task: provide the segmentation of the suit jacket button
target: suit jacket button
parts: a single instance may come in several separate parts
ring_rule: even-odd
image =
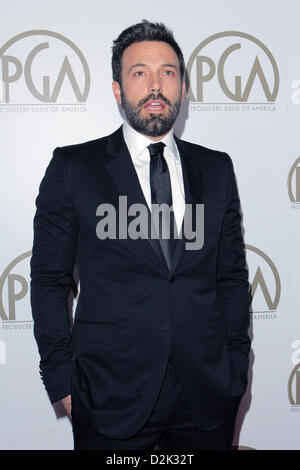
[[[161,331],[168,331],[169,329],[169,325],[166,323],[165,323],[161,325]]]

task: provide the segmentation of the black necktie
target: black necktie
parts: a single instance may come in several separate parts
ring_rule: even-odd
[[[151,204],[167,204],[170,208],[172,205],[172,196],[170,176],[167,164],[163,154],[165,145],[164,143],[160,142],[154,144],[150,144],[148,147],[150,155],[150,176],[151,198]],[[172,210],[170,213],[170,220],[165,211],[160,211],[158,220],[159,226],[158,228],[154,223],[162,250],[168,266],[171,271],[171,257],[174,245],[174,215]],[[166,238],[162,238],[162,233],[169,233],[170,237]],[[167,230],[167,232],[163,232],[163,230]]]

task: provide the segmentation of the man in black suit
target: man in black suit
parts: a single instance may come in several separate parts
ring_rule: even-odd
[[[241,226],[240,207],[232,162],[227,154],[183,141],[174,136],[172,128],[184,99],[184,61],[181,51],[172,34],[164,25],[144,21],[123,31],[113,45],[113,91],[118,104],[123,107],[126,119],[122,127],[109,136],[85,143],[56,149],[40,186],[34,223],[34,243],[31,264],[31,296],[35,335],[41,357],[41,374],[51,402],[62,400],[72,419],[75,449],[153,449],[157,442],[160,449],[230,449],[237,409],[246,388],[250,342],[248,334],[249,318],[248,282]],[[72,333],[68,321],[68,298],[75,263],[78,267],[80,291]],[[191,232],[197,239],[197,228],[203,227],[204,243],[189,243],[185,227],[189,222],[195,230]],[[156,220],[153,216],[155,207],[173,207],[173,212],[159,211]],[[137,220],[137,207],[145,209],[146,218]],[[199,207],[204,207],[204,221],[197,216]],[[124,213],[127,209],[126,224],[124,232]]]

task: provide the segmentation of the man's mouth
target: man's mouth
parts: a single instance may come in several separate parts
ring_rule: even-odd
[[[144,107],[147,111],[156,112],[162,112],[165,108],[166,105],[160,100],[149,100],[145,106]]]

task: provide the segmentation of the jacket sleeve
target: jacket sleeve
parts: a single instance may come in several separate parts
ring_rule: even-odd
[[[34,237],[31,264],[31,298],[32,314],[34,322],[34,334],[40,354],[40,370],[41,376],[52,403],[70,394],[72,354],[68,299],[71,283],[72,283],[78,227],[77,217],[71,202],[71,196],[68,181],[65,157],[60,148],[56,148],[40,186],[36,204],[37,209],[34,219]]]
[[[229,174],[227,205],[223,223],[219,247],[217,267],[217,298],[218,308],[225,320],[227,333],[227,343],[231,361],[231,373],[237,380],[241,379],[246,386],[249,360],[250,343],[250,339],[248,335],[248,330],[250,322],[250,298],[248,278],[248,271],[246,265],[245,251],[241,223],[240,203],[236,183],[232,161],[229,156],[225,154],[228,162]]]

